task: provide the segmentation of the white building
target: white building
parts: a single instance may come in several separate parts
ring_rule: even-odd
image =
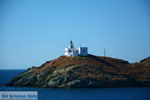
[[[86,47],[80,47],[76,49],[76,47],[75,49],[73,43],[72,40],[66,49],[65,47],[65,55],[70,57],[83,56],[87,56],[88,54],[88,48]]]

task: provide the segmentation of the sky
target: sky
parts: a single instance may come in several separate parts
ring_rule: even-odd
[[[137,62],[142,59],[146,57],[150,56],[150,0],[0,0],[0,69],[24,69],[29,68],[32,66],[39,66],[49,60],[55,59],[60,56],[64,54],[64,48],[66,48],[71,39],[76,47],[81,46],[88,47],[88,52],[95,55],[99,56],[103,56],[104,47],[106,50],[106,56],[110,57],[123,59],[132,62]]]

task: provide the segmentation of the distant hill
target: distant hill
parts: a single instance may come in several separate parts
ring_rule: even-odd
[[[108,87],[127,87],[150,86],[150,57],[144,59],[137,63],[133,63],[131,64],[127,61],[126,61],[119,59],[107,57],[89,55],[86,57],[74,57],[60,56],[59,58],[49,61],[48,61],[39,67],[36,67],[30,68],[24,72],[19,74],[15,77],[7,84],[5,85],[10,86],[23,86],[33,87],[54,88],[87,88]]]
[[[146,66],[150,66],[150,57],[148,57],[144,59],[139,62],[143,64]]]

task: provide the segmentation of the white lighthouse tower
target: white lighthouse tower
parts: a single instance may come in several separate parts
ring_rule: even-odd
[[[78,49],[74,48],[73,42],[71,40],[70,43],[66,49],[65,47],[65,55],[69,57],[83,56],[87,56],[88,54],[88,48],[86,47],[79,47]]]

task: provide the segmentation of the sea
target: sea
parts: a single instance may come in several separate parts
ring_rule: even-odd
[[[125,88],[88,88],[70,89],[48,89],[40,88],[22,87],[16,87],[0,86],[0,92],[5,91],[36,91],[38,94],[38,100],[150,100],[150,88],[143,87]],[[14,70],[0,70],[0,83],[1,85],[4,84],[8,82],[19,73],[20,73],[26,70],[19,69],[17,70],[12,69]]]

